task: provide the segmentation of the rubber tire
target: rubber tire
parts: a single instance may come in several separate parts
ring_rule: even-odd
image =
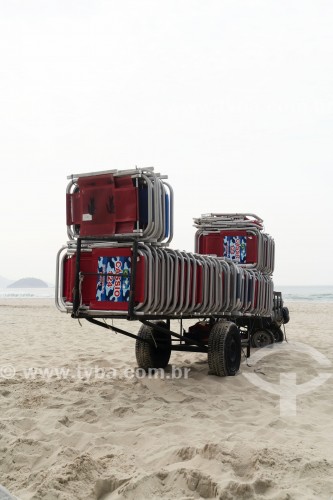
[[[289,309],[287,307],[283,307],[282,310],[283,324],[287,324],[290,320],[290,318]]]
[[[165,368],[169,362],[171,354],[171,334],[163,333],[156,330],[151,327],[142,324],[138,333],[138,337],[152,341],[150,342],[145,342],[138,339],[136,341],[135,349],[136,359],[139,367],[144,369],[146,372],[151,369]],[[160,321],[155,324],[167,328],[166,323]],[[154,338],[157,345],[155,347]]]
[[[237,327],[233,322],[225,321],[221,321],[214,324],[210,332],[208,343],[208,363],[210,373],[221,377],[228,376],[234,376],[239,369],[241,358],[241,336]]]
[[[284,341],[284,334],[280,327],[277,325],[273,325],[269,328],[272,333],[274,337],[274,342],[276,343],[280,343]]]
[[[274,343],[275,341],[273,333],[270,330],[266,329],[258,329],[252,334],[251,339],[251,343],[252,347],[257,348],[261,348]]]

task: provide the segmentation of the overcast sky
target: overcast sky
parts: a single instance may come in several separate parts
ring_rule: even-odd
[[[56,252],[67,239],[65,221],[65,192],[68,174],[106,169],[155,166],[156,170],[168,175],[175,192],[175,235],[171,247],[193,252],[195,231],[191,219],[207,212],[251,212],[263,217],[266,231],[274,237],[276,246],[276,270],[273,278],[277,285],[333,284],[332,256],[333,242],[332,220],[333,216],[333,2],[329,0],[126,0],[117,1],[83,0],[0,0],[0,109],[1,223],[0,275],[13,279],[32,276],[54,282]]]

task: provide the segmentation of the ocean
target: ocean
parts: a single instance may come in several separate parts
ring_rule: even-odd
[[[333,286],[279,286],[275,285],[275,290],[282,292],[283,299],[285,304],[289,301],[300,301],[323,302],[333,302]]]
[[[286,306],[289,301],[333,302],[333,286],[278,286],[276,285],[274,290],[282,292],[284,302]],[[54,298],[55,289],[52,287],[47,288],[0,288],[0,299],[16,299],[22,298],[26,299],[33,298],[45,299]]]
[[[50,287],[48,288],[0,288],[0,299],[18,299],[22,298],[24,299],[35,298],[39,298],[44,299],[54,298],[55,294],[55,287]]]

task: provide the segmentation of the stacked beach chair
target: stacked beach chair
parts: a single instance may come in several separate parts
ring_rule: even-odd
[[[173,234],[173,190],[166,181],[167,177],[154,172],[153,168],[122,171],[115,170],[70,176],[66,194],[67,230],[69,241],[58,253],[57,264],[56,302],[59,309],[75,316],[141,318],[160,317],[165,318],[252,315],[268,316],[272,313],[273,295],[273,284],[271,277],[274,265],[274,242],[270,236],[263,232],[262,220],[250,214],[209,214],[195,220],[196,232],[194,253],[169,249]]]
[[[167,244],[172,240],[173,217],[173,192],[171,187],[166,181],[167,177],[154,173],[153,168],[122,171],[113,170],[86,174],[72,175],[66,191],[66,204],[67,232],[71,241],[79,237],[108,240],[114,242],[136,240]]]
[[[273,297],[273,282],[271,278],[274,269],[275,247],[273,238],[264,231],[263,220],[254,214],[246,213],[237,214],[209,213],[193,220],[197,230],[195,236],[195,250],[198,254],[209,255],[214,255],[225,260],[226,262],[234,264],[235,273],[243,274],[243,281],[244,292],[239,294],[239,311],[244,312],[250,312],[264,317],[272,309]]]
[[[282,294],[273,290],[274,240],[264,231],[262,219],[252,214],[207,214],[194,220],[196,231],[194,252],[174,250],[169,246],[173,236],[173,191],[165,176],[155,172],[153,168],[122,171],[114,170],[70,176],[66,192],[67,243],[59,250],[57,257],[55,301],[60,311],[70,313],[73,318],[84,318],[94,324],[136,339],[135,352],[138,366],[144,370],[164,368],[168,365],[171,351],[185,351],[207,353],[210,373],[220,376],[235,375],[240,365],[242,346],[247,348],[247,356],[250,356],[250,346],[259,347],[284,340],[281,325],[289,320],[288,308],[283,307]],[[122,318],[139,321],[141,325],[137,335],[104,321],[109,318]],[[179,319],[179,333],[172,330],[171,319]],[[196,321],[185,331],[182,320],[186,318]]]

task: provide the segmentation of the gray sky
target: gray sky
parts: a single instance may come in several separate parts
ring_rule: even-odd
[[[54,283],[55,255],[59,247],[66,242],[65,211],[65,191],[68,174],[106,169],[155,166],[156,170],[168,175],[175,192],[175,235],[171,247],[193,252],[195,231],[191,219],[205,212],[253,212],[264,219],[266,231],[274,237],[276,245],[275,283],[280,285],[333,284],[331,257],[333,246],[332,216],[333,160],[333,2],[318,0],[124,0],[120,1],[54,0],[0,0],[0,102],[1,228],[0,275],[13,279],[32,275]]]

